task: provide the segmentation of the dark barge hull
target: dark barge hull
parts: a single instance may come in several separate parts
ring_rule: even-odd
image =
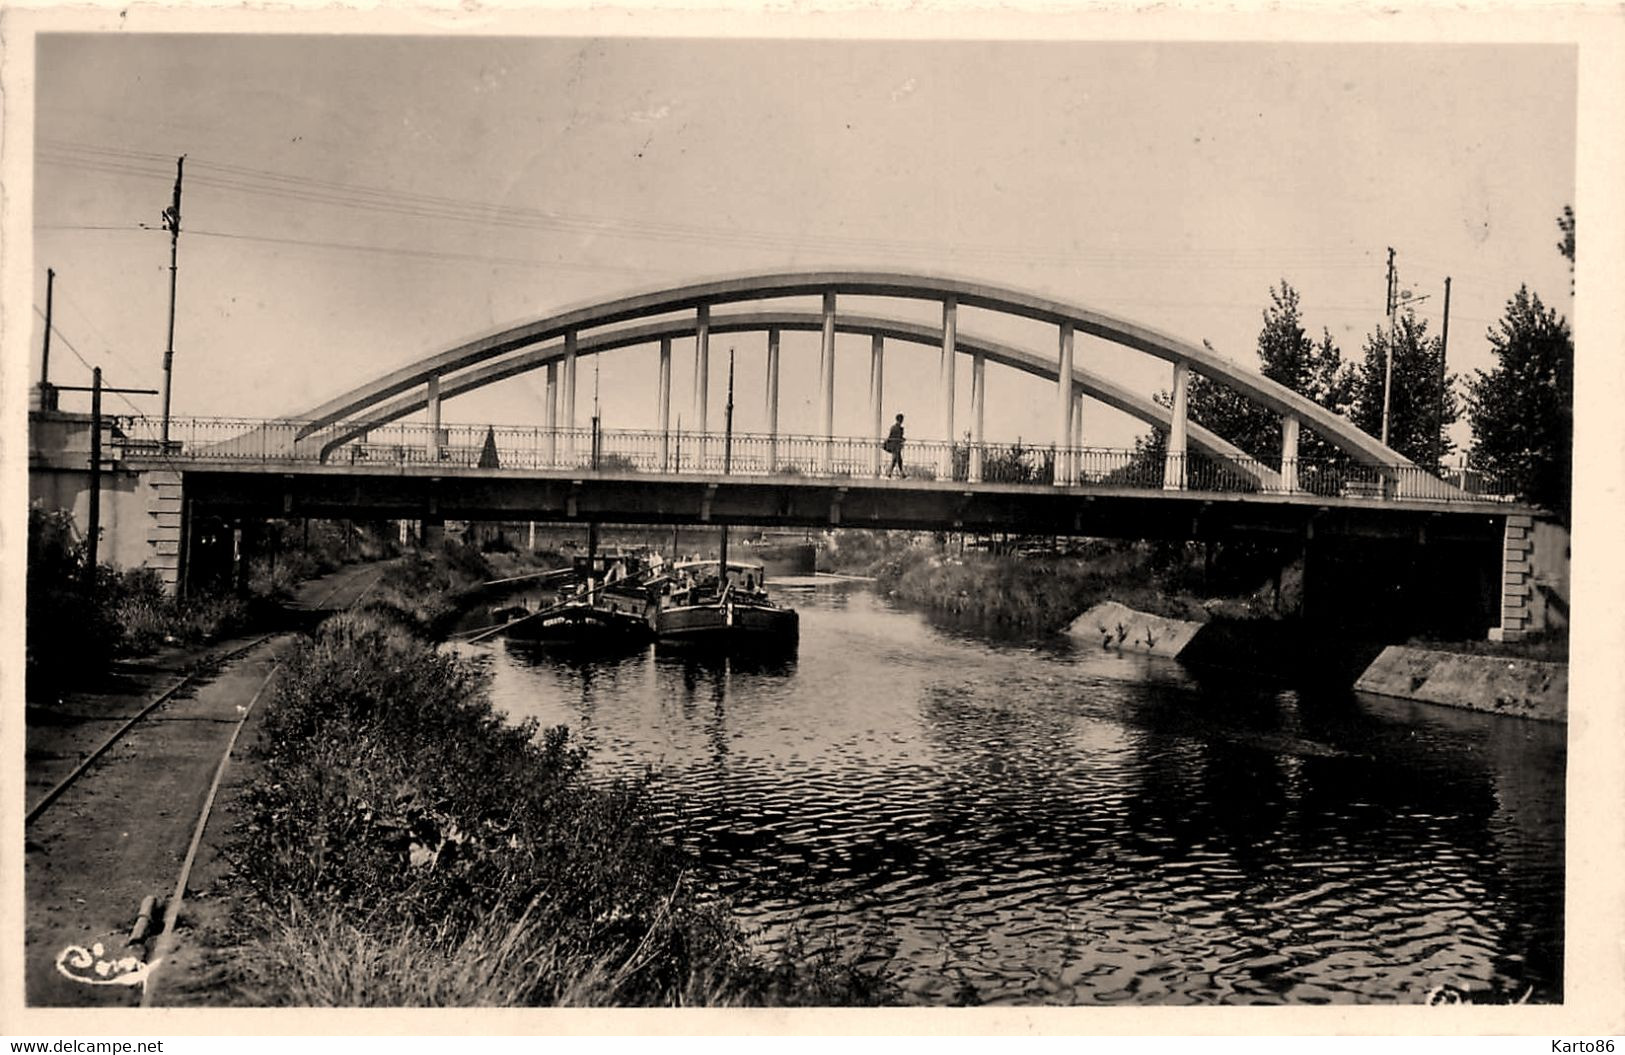
[[[668,608],[660,611],[657,627],[658,643],[662,646],[685,648],[759,649],[764,650],[794,648],[799,638],[799,616],[794,610],[753,605],[709,603]]]
[[[570,606],[556,613],[526,620],[505,632],[508,640],[527,644],[589,646],[634,645],[647,643],[653,637],[653,629],[645,617],[626,611],[613,612],[593,605]]]

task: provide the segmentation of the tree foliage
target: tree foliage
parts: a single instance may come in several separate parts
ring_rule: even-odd
[[[1562,213],[1558,218],[1557,223],[1564,237],[1557,245],[1560,253],[1568,260],[1571,274],[1571,295],[1574,291],[1573,282],[1573,272],[1575,261],[1575,215],[1572,206],[1565,205]]]
[[[1303,325],[1298,291],[1283,279],[1279,286],[1269,289],[1270,303],[1263,312],[1257,347],[1260,373],[1338,414],[1345,413],[1352,400],[1354,373],[1327,330],[1318,342],[1310,338]],[[1282,428],[1280,416],[1226,385],[1193,372],[1187,389],[1189,418],[1230,441],[1257,460],[1278,467],[1281,450]],[[1332,459],[1336,453],[1332,446],[1306,430],[1300,434],[1299,461]],[[1171,398],[1166,392],[1158,399],[1164,406],[1171,405]]]
[[[1507,303],[1505,314],[1487,335],[1498,363],[1489,373],[1479,369],[1467,385],[1467,409],[1475,441],[1468,457],[1471,466],[1501,474],[1517,495],[1551,509],[1567,522],[1570,512],[1572,467],[1574,346],[1567,321],[1542,303],[1539,297],[1523,285]]]
[[[1385,379],[1390,351],[1392,355],[1392,378],[1389,387],[1388,446],[1406,458],[1431,469],[1455,448],[1446,431],[1461,416],[1455,377],[1444,375],[1444,348],[1440,339],[1428,335],[1426,321],[1407,308],[1396,316],[1392,327],[1380,327],[1366,338],[1363,361],[1359,364],[1353,384],[1353,420],[1360,429],[1377,438],[1382,436]]]

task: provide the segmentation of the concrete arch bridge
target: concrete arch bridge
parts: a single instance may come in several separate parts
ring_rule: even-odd
[[[253,422],[199,419],[174,423],[180,449],[154,453],[127,447],[132,465],[157,458],[186,475],[186,498],[224,515],[535,519],[892,527],[1182,538],[1341,536],[1500,545],[1508,516],[1526,513],[1467,481],[1433,475],[1307,398],[1196,344],[1074,303],[964,279],[901,272],[844,270],[758,274],[705,281],[577,306],[463,340],[284,420]],[[909,444],[909,465],[926,469],[901,482],[881,479],[886,350],[897,342],[934,349],[939,358],[934,431],[953,440]],[[578,373],[583,358],[651,344],[659,347],[657,395],[645,429],[599,431],[576,417]],[[707,391],[712,337],[761,333],[766,350],[765,432],[723,435],[720,394]],[[1187,418],[1187,394],[1192,371],[1228,386],[1281,420],[1280,457],[1261,462]],[[1044,442],[1016,451],[983,435],[988,364],[1043,379],[1054,387],[1038,421]],[[545,422],[534,426],[448,425],[442,418],[447,400],[534,371],[546,372]],[[784,435],[777,428],[782,333],[819,333],[816,433]],[[869,336],[867,436],[835,435],[836,334]],[[1093,370],[1074,350],[1079,333],[1100,339],[1115,352],[1166,363],[1173,404],[1167,408]],[[1167,442],[1160,454],[1084,447],[1081,424],[1092,403],[1113,407],[1160,430]],[[1031,347],[960,329],[965,308],[1054,327],[1048,347]],[[675,342],[694,342],[696,390],[681,431],[673,427],[671,361]],[[1297,452],[1305,428],[1340,452],[1336,464],[1310,465]],[[955,364],[962,355],[970,361],[970,421],[956,421]],[[936,323],[918,322],[922,301],[941,313]],[[866,313],[841,306],[845,298],[862,298]],[[913,309],[876,314],[874,302]]]

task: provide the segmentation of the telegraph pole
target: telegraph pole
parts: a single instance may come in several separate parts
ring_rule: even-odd
[[[1444,451],[1443,432],[1443,420],[1447,395],[1447,374],[1446,361],[1448,342],[1450,313],[1451,277],[1446,276],[1444,280],[1444,300],[1440,350],[1439,389],[1435,439],[1437,452],[1436,471],[1442,470],[1442,464]]]
[[[1397,337],[1397,328],[1395,324],[1396,290],[1395,250],[1388,246],[1387,289],[1385,311],[1390,327],[1389,337],[1386,343],[1382,414],[1381,423],[1381,442],[1384,446],[1388,445],[1390,426],[1391,387],[1393,364],[1393,345]]]
[[[169,439],[172,373],[174,342],[178,244],[178,237],[181,227],[181,202],[183,169],[185,154],[177,159],[177,177],[174,185],[172,204],[163,214],[164,227],[172,234],[170,271],[171,275],[168,321],[168,336],[163,362],[162,407],[162,423],[161,440],[166,450]]]
[[[88,588],[94,592],[97,582],[98,552],[100,523],[101,460],[101,435],[102,371],[98,366],[93,368],[92,379],[89,493],[86,572]]]
[[[40,410],[56,410],[55,395],[49,383],[49,360],[53,314],[54,270],[47,268],[47,292],[45,314],[45,326],[43,342],[42,367],[40,386]]]
[[[102,381],[102,369],[98,366],[92,368],[92,386],[59,386],[62,390],[91,392],[91,421],[87,531],[86,587],[91,591],[95,589],[99,553],[102,432],[102,396],[104,392],[155,395],[154,390],[104,387]]]

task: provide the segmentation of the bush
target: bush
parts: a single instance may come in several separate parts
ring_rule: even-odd
[[[85,570],[86,548],[68,511],[49,511],[37,504],[29,507],[26,606],[25,675],[30,696],[64,684],[76,677],[94,676],[104,670],[119,644],[120,630],[109,606],[94,603]],[[100,587],[113,573],[111,568],[98,570],[96,587]]]
[[[507,725],[491,708],[481,678],[463,661],[439,653],[386,613],[374,611],[333,616],[288,660],[263,720],[262,775],[246,794],[248,810],[233,851],[258,898],[260,941],[244,955],[256,999],[272,1003],[541,1004],[661,1004],[783,997],[786,976],[834,1002],[877,999],[890,991],[872,980],[851,985],[846,967],[811,964],[788,972],[755,962],[725,908],[708,900],[677,848],[662,835],[642,784],[590,782],[566,730]]]

